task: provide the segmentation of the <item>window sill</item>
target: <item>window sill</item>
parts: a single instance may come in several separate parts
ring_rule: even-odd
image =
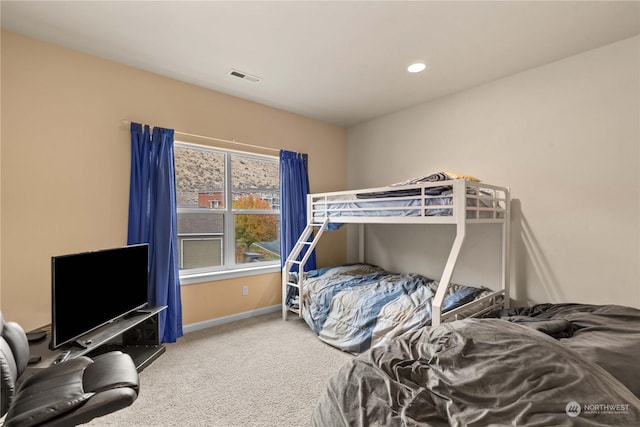
[[[255,267],[247,267],[230,270],[192,274],[180,275],[180,285],[186,285],[228,279],[242,277],[279,272],[281,271],[280,264],[275,265],[266,265]]]

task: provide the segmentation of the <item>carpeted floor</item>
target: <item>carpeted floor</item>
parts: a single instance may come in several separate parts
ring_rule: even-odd
[[[303,320],[293,317],[283,322],[280,311],[186,334],[175,343],[166,345],[167,351],[140,373],[140,395],[132,406],[92,421],[88,425],[93,427],[108,426],[171,426],[234,427],[238,426],[261,427],[286,427],[309,426],[311,414],[328,380],[352,356],[320,342]]]

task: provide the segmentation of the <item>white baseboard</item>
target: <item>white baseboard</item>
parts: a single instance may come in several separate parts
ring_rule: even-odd
[[[189,324],[183,326],[183,333],[187,333],[211,327],[220,325],[239,320],[257,316],[281,310],[282,306],[280,304],[271,306],[249,311],[223,317],[212,319],[206,321]]]

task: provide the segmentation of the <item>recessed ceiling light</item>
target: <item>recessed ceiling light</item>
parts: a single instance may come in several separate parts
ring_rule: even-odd
[[[420,62],[416,63],[414,63],[408,66],[407,71],[413,73],[417,73],[422,71],[425,70],[426,66],[424,63]]]

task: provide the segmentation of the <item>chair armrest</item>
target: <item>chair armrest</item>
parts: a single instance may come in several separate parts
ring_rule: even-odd
[[[112,351],[95,357],[92,364],[88,366],[85,370],[83,378],[83,387],[86,392],[94,392],[98,393],[108,389],[127,387],[132,389],[137,393],[139,386],[139,378],[138,373],[132,358],[128,354],[117,351]]]

